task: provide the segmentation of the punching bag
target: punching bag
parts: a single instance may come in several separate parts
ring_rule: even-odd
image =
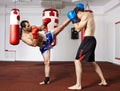
[[[9,41],[11,45],[15,45],[19,44],[19,36],[20,38],[19,31],[19,26],[20,18],[20,14],[19,9],[12,9],[10,15],[10,40]]]
[[[42,17],[43,21],[45,18],[50,18],[51,20],[51,21],[47,26],[45,30],[45,32],[54,31],[54,28],[58,26],[59,21],[58,17],[59,17],[58,11],[57,10],[52,8],[47,8],[49,9],[44,9],[43,12]],[[56,44],[56,38],[55,38],[52,44],[52,46],[55,46]]]
[[[79,32],[76,31],[74,27],[72,28],[71,29],[71,39],[79,39]]]

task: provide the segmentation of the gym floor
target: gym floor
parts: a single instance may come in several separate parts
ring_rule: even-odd
[[[47,85],[39,85],[39,82],[43,80],[44,78],[44,66],[43,62],[2,62],[1,60],[0,65],[0,91],[72,91],[66,88],[74,84],[75,84],[75,78],[74,63],[72,62],[51,62],[51,78],[50,76],[51,83]],[[107,62],[97,62],[100,66],[102,69],[104,75],[108,82],[109,86],[99,86],[97,85],[100,80],[99,79],[97,74],[95,73],[92,65],[88,63],[82,63],[83,67],[82,84],[82,88],[84,88],[80,91],[120,91],[120,66]]]

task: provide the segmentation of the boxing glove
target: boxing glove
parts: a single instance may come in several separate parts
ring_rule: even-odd
[[[33,39],[37,39],[38,37],[38,30],[39,32],[38,28],[34,27],[33,26],[32,31]]]
[[[43,20],[43,25],[46,26],[47,26],[47,24],[51,22],[51,19],[50,18],[46,18],[44,19]]]
[[[81,9],[79,10],[84,11],[84,4],[80,3],[78,3],[77,5],[76,3],[76,8]]]
[[[67,17],[71,20],[73,24],[76,23],[77,23],[77,21],[76,12],[73,10],[72,10],[67,13]]]

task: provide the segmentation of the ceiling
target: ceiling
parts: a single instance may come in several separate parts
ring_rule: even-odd
[[[45,7],[51,7],[49,6],[57,8],[63,8],[63,6],[66,7],[66,6],[70,6],[74,5],[79,2],[81,2],[85,4],[89,4],[89,6],[103,6],[112,0],[0,0],[0,5],[17,5],[15,4],[20,5],[41,5]]]

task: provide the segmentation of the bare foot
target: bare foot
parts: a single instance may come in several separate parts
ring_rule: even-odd
[[[68,89],[75,90],[81,90],[82,89],[81,86],[76,85],[72,85],[74,86],[68,87]]]
[[[105,82],[101,82],[97,85],[103,86],[107,86],[108,85],[107,82],[103,81]]]

